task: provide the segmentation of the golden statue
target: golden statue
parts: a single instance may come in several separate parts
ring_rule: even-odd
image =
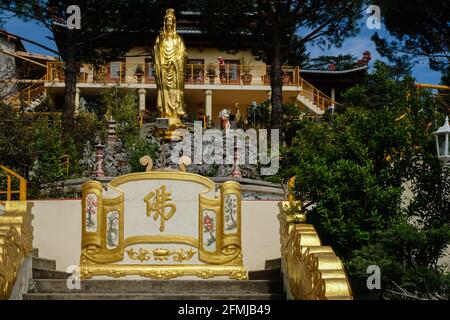
[[[164,21],[164,25],[159,35],[156,39],[154,47],[154,54],[156,74],[157,92],[157,107],[162,117],[169,118],[170,131],[182,126],[181,117],[185,115],[184,88],[184,73],[187,55],[183,39],[176,32],[176,17],[173,9],[167,9]]]

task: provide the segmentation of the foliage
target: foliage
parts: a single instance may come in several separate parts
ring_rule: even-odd
[[[157,155],[158,145],[154,144],[150,144],[147,140],[137,137],[136,138],[128,141],[129,160],[132,172],[142,172],[142,166],[139,161],[142,156],[147,155],[151,157],[152,159],[156,159]]]
[[[117,134],[119,138],[126,142],[131,137],[136,137],[139,133],[139,115],[138,96],[136,90],[126,88],[122,88],[117,86],[103,92],[101,99],[103,106],[107,109],[106,117],[107,119],[111,115],[116,122],[117,126]]]
[[[421,298],[432,299],[450,297],[450,276],[442,271],[438,264],[437,257],[442,256],[450,240],[450,230],[448,224],[432,229],[419,229],[407,222],[400,220],[387,229],[379,232],[377,236],[381,241],[366,246],[354,252],[347,265],[353,279],[352,284],[359,292],[363,292],[366,297],[375,298],[398,299],[416,299]],[[381,290],[371,292],[364,287],[368,276],[366,270],[368,265],[379,265],[381,272]]]
[[[295,193],[309,209],[308,219],[315,224],[324,242],[333,246],[348,268],[357,297],[375,295],[368,292],[365,283],[367,277],[366,268],[372,264],[378,265],[382,268],[383,291],[375,293],[376,297],[395,298],[419,297],[434,298],[448,295],[448,278],[436,263],[450,243],[450,232],[448,228],[450,221],[450,173],[436,158],[433,131],[443,123],[444,113],[441,99],[414,88],[414,80],[409,76],[399,78],[388,65],[375,62],[374,71],[365,82],[350,89],[343,95],[344,103],[333,116],[327,115],[320,121],[305,119],[297,122],[295,134],[282,152],[280,176],[285,180],[296,175]]]
[[[270,100],[266,100],[258,104],[252,104],[248,107],[247,112],[247,116],[248,124],[255,127],[261,127],[265,128],[269,125],[270,117]]]
[[[54,115],[42,115],[30,113],[16,113],[10,105],[2,104],[0,110],[0,163],[23,175],[29,182],[30,197],[39,195],[40,184],[61,180],[68,177],[62,167],[62,155],[69,155],[70,162],[69,166],[70,170],[69,176],[79,177],[81,173],[78,162],[82,154],[86,141],[92,142],[97,133],[101,136],[105,137],[104,126],[93,113],[80,112],[75,119],[75,129],[67,139],[61,139],[62,133],[60,116]],[[42,105],[43,111],[48,111]]]
[[[235,0],[231,1],[213,0],[192,1],[194,10],[200,13],[201,26],[212,39],[220,39],[219,44],[225,49],[250,49],[258,59],[263,60],[271,67],[270,71],[272,112],[271,117],[271,123],[274,128],[280,128],[282,119],[282,64],[298,60],[297,64],[301,64],[305,59],[305,43],[312,43],[322,47],[327,47],[331,45],[340,46],[346,38],[355,34],[359,27],[357,22],[361,14],[360,10],[363,2],[358,0],[345,2],[324,0],[310,1],[265,1],[259,0],[247,1]]]
[[[380,6],[384,24],[391,35],[395,37],[395,41],[390,41],[382,38],[376,33],[373,37],[379,52],[393,61],[397,60],[405,55],[411,58],[428,58],[431,68],[442,71],[449,66],[450,37],[449,26],[450,21],[448,13],[449,9],[449,2],[440,0],[430,0],[425,3],[420,0],[376,0],[371,3]]]
[[[32,1],[14,0],[0,0],[0,13],[5,12],[25,21],[30,21],[46,28],[51,32],[52,38],[56,43],[56,49],[50,48],[37,42],[32,43],[43,49],[59,56],[65,63],[65,98],[63,112],[63,126],[67,129],[72,129],[74,118],[77,75],[80,63],[91,63],[99,65],[121,55],[134,45],[134,38],[128,36],[130,31],[136,32],[141,31],[148,32],[152,29],[151,39],[155,36],[161,26],[167,3],[155,0],[105,0],[101,1],[93,0],[79,0],[75,1],[69,0],[36,0]],[[75,3],[80,9],[81,29],[68,28],[62,24],[73,14],[67,12],[67,8]],[[170,4],[176,9],[185,8],[184,1],[174,1]],[[18,38],[24,41],[30,42],[30,40],[23,37]],[[72,130],[64,130],[64,134]],[[5,23],[1,19],[0,23]]]
[[[334,64],[336,68],[335,70],[346,70],[354,68],[357,64],[358,59],[354,56],[349,54],[348,55],[326,56],[321,56],[308,60],[306,68],[317,69],[327,70],[330,64]]]
[[[60,123],[55,122],[50,124],[45,118],[37,121],[34,126],[34,138],[32,142],[31,149],[35,151],[35,161],[30,175],[31,181],[35,181],[39,184],[45,182],[50,182],[58,180],[64,176],[60,164],[60,157],[65,153],[62,144],[60,137],[61,132]]]
[[[103,140],[106,138],[106,125],[105,121],[100,120],[95,113],[87,112],[79,112],[75,119],[75,129],[72,135],[73,138],[76,142],[77,146],[83,144],[88,141],[94,142],[96,136]],[[77,151],[82,151],[81,149]]]

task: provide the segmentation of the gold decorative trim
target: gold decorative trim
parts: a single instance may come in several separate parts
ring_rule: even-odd
[[[81,268],[87,268],[86,277],[98,275],[107,275],[118,277],[131,274],[146,276],[153,278],[169,278],[186,275],[193,275],[205,278],[217,275],[226,275],[234,279],[247,279],[247,271],[243,265],[241,241],[241,197],[240,184],[236,182],[225,182],[220,188],[220,197],[214,197],[215,183],[208,178],[195,174],[178,171],[151,171],[147,172],[128,174],[114,179],[107,185],[108,192],[104,193],[102,184],[96,181],[90,181],[82,185],[83,198],[82,203],[82,222],[86,220],[86,196],[91,193],[97,195],[98,201],[98,227],[96,232],[86,232],[83,224],[80,264]],[[170,180],[187,181],[199,184],[207,188],[198,194],[198,238],[184,235],[138,235],[124,238],[124,192],[119,188],[122,184],[144,180]],[[177,265],[175,269],[173,264],[159,265],[156,272],[156,265],[144,263],[150,259],[150,252],[154,259],[160,252],[162,258],[166,252],[160,251],[166,249],[143,249],[138,252],[125,248],[137,244],[178,244],[187,245],[197,249],[199,262],[206,264]],[[110,211],[117,211],[119,215],[119,241],[117,247],[107,246],[107,216]],[[204,210],[209,210],[215,214],[214,229],[213,233],[215,243],[214,250],[207,251],[204,246],[203,237],[205,233],[203,217]],[[224,202],[226,198],[232,196],[235,200],[235,208],[236,228],[231,231],[226,232],[224,228]],[[194,249],[189,249],[183,253],[173,250],[169,252],[175,262],[180,262],[190,259]],[[142,264],[125,266],[116,262],[122,261],[125,253]],[[164,223],[159,230],[164,231]],[[147,215],[149,209],[147,201]],[[149,197],[145,200],[152,201]],[[108,198],[112,194],[114,198]],[[159,203],[158,208],[163,206]]]
[[[188,245],[194,247],[198,247],[198,241],[196,238],[189,236],[162,235],[161,235],[148,235],[144,236],[133,236],[126,239],[124,243],[124,247],[126,247],[138,244],[162,244],[166,243],[177,244],[183,244]]]
[[[82,279],[89,279],[95,276],[110,276],[116,278],[128,276],[140,276],[152,279],[164,280],[184,276],[195,276],[204,279],[206,279],[217,276],[226,276],[231,279],[240,280],[246,280],[248,279],[246,267],[242,266],[225,266],[203,265],[146,265],[105,264],[101,265],[84,265],[80,266],[80,274]]]
[[[0,300],[9,299],[19,270],[24,260],[32,251],[33,229],[31,222],[33,218],[31,211],[33,204],[25,201],[6,201],[4,213],[0,217]]]
[[[130,259],[134,260],[138,260],[141,262],[148,261],[152,259],[156,261],[164,261],[168,260],[168,258],[172,256],[173,261],[181,263],[186,260],[189,260],[197,253],[190,248],[186,250],[180,249],[171,250],[167,249],[155,249],[151,250],[147,249],[139,248],[139,252],[135,252],[133,248],[129,249],[125,251]]]
[[[122,184],[133,181],[148,180],[174,180],[189,181],[198,183],[204,185],[208,189],[204,194],[215,189],[215,183],[210,179],[196,174],[178,171],[174,172],[168,171],[169,172],[161,171],[151,171],[149,172],[144,172],[132,173],[121,176],[114,179],[108,184],[115,188],[116,188]]]
[[[335,254],[332,248],[327,246],[322,246],[320,239],[313,225],[309,224],[296,224],[292,216],[293,213],[291,205],[287,206],[285,202],[280,202],[280,212],[278,216],[280,223],[281,254],[282,270],[288,298],[299,300],[352,299],[352,291],[343,265],[341,261]]]

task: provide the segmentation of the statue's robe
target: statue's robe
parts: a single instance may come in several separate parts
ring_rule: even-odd
[[[164,117],[175,118],[179,118],[185,114],[184,89],[184,72],[187,55],[183,39],[174,31],[170,34],[163,31],[157,38],[154,46],[155,60],[156,78],[158,90],[157,95],[157,108]]]

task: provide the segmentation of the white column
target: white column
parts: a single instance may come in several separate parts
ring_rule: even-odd
[[[80,99],[80,94],[81,90],[78,88],[76,88],[75,101],[75,114],[78,114],[79,113]]]
[[[335,108],[335,88],[331,88],[331,96],[332,102],[330,103],[332,103],[330,107],[328,108],[331,109],[331,114],[334,114]]]
[[[141,114],[144,110],[145,112],[145,108],[146,90],[144,88],[140,88],[138,91],[139,97],[139,110]]]
[[[205,114],[207,123],[210,124],[210,123],[212,119],[212,90],[208,90],[210,89],[206,90],[205,91]]]

